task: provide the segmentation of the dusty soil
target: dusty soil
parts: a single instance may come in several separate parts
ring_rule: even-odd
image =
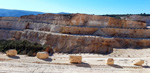
[[[9,57],[5,55],[7,54],[0,53],[0,73],[150,73],[150,49],[141,49],[137,50],[133,49],[114,49],[114,52],[110,54],[106,55],[94,54],[66,54],[56,53],[52,56],[45,60],[42,60],[35,57],[31,57],[24,55],[18,55],[15,57]],[[81,64],[70,64],[69,61],[69,55],[80,55],[84,58],[82,59],[83,63]],[[145,61],[146,62],[142,65],[144,66],[135,66],[133,65],[133,61],[139,59],[141,59]],[[107,58],[114,58],[115,62],[115,65],[111,66],[106,65],[105,62]]]

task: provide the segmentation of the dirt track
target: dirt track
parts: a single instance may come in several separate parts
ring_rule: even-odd
[[[150,58],[148,54],[149,54],[149,50],[147,49],[136,50],[130,49],[126,50],[122,49],[114,49],[114,52],[111,54],[107,55],[89,54],[75,54],[78,55],[82,55],[83,59],[83,63],[81,64],[70,64],[69,61],[69,55],[67,54],[54,54],[54,56],[50,56],[49,59],[43,60],[39,59],[35,57],[30,57],[23,55],[19,55],[15,57],[8,57],[4,54],[0,54],[0,73],[150,73]],[[105,65],[105,62],[108,57],[113,57],[115,61],[115,64],[116,65],[112,66]],[[135,66],[133,65],[133,61],[137,59],[141,59],[145,61],[145,62],[143,66]],[[142,55],[144,51],[145,51],[144,55]],[[133,53],[136,55],[132,55]],[[127,52],[130,51],[131,53]],[[138,55],[135,54],[140,54]],[[141,58],[140,56],[141,53]],[[120,53],[122,54],[119,54]],[[115,57],[116,56],[118,57]]]

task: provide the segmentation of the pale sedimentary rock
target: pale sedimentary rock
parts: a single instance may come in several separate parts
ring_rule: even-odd
[[[69,61],[70,59],[70,63],[81,63],[82,61],[82,56],[70,56]]]
[[[57,32],[65,34],[81,35],[95,35],[100,36],[111,37],[115,37],[130,38],[149,38],[150,36],[150,29],[135,29],[121,28],[104,28],[90,27],[82,27],[68,26],[64,26],[59,28],[61,29],[57,31]]]
[[[38,52],[36,56],[37,58],[42,59],[47,59],[49,56],[50,55],[46,52]]]
[[[146,22],[148,26],[149,24],[150,26],[150,16],[146,16],[136,15],[133,15],[129,16],[124,16],[120,18],[129,20],[138,21]]]
[[[141,66],[144,64],[144,60],[135,60],[133,63],[134,65]]]
[[[146,48],[150,46],[150,40],[146,38],[150,38],[150,36],[149,29],[142,29],[147,27],[146,26],[145,22],[134,21],[128,20],[123,20],[105,16],[92,15],[82,14],[43,14],[41,15],[33,15],[18,17],[20,18],[8,17],[0,18],[0,29],[1,27],[0,34],[0,40],[6,40],[12,38],[16,40],[26,40],[42,44],[43,45],[51,45],[53,50],[58,53],[90,53],[107,54],[113,52],[113,48]],[[133,39],[135,38],[143,38],[141,39]]]
[[[6,55],[9,56],[16,56],[17,55],[17,51],[15,49],[11,49],[7,51],[6,50]]]
[[[113,58],[109,58],[106,60],[106,64],[109,65],[114,65],[114,59]]]
[[[119,38],[105,38],[98,36],[80,35],[72,35],[62,34],[46,32],[40,31],[27,30],[20,32],[22,31],[16,31],[4,30],[0,30],[1,36],[0,34],[0,39],[8,39],[13,38],[17,40],[27,40],[43,44],[50,45],[54,48],[52,49],[56,51],[55,52],[73,53],[94,53],[105,54],[113,52],[113,48],[145,48],[150,46],[150,40],[148,39],[137,39]]]
[[[99,29],[97,28],[93,28],[81,27],[83,28],[79,27],[61,27],[63,28],[59,31],[62,33],[69,34],[86,34],[91,35]]]
[[[56,51],[55,52],[73,53],[94,53],[105,54],[113,52],[112,48],[127,48],[125,47],[134,48],[139,47],[144,48],[145,46],[145,48],[150,46],[150,40],[148,39],[132,39],[124,38],[126,39],[120,38],[105,38],[97,36],[96,37],[94,36],[74,35],[61,34],[46,32],[38,31],[26,30],[22,32],[18,31],[1,30],[0,29],[1,36],[0,34],[0,39],[6,39],[13,38],[17,40],[27,40],[43,44],[50,45],[54,48],[52,49]]]
[[[123,20],[110,17],[104,16],[91,15],[83,14],[66,14],[68,15],[62,14],[44,14],[40,15],[34,15],[26,16],[22,16],[21,19],[26,19],[36,22],[41,22],[54,24],[59,25],[63,25],[78,26],[90,26],[105,27],[112,27],[127,28],[146,28],[146,23],[134,21],[128,20]]]

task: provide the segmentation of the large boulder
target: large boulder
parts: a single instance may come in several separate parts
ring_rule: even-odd
[[[70,56],[69,61],[70,59],[70,63],[81,63],[82,61],[82,56]]]
[[[109,65],[114,65],[114,59],[113,58],[109,58],[106,60],[106,64]]]
[[[36,56],[38,57],[36,58],[43,59],[47,59],[49,56],[50,55],[46,52],[38,52]]]
[[[17,51],[15,49],[11,49],[7,51],[6,50],[6,55],[9,56],[16,56],[17,55]]]
[[[133,64],[138,66],[142,66],[143,63],[144,65],[144,60],[135,60],[133,63]]]

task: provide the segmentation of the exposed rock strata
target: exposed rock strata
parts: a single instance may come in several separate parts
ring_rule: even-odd
[[[96,37],[94,36],[84,36],[78,35],[78,36],[63,34],[47,32],[39,31],[35,31],[27,30],[23,32],[17,31],[7,31],[7,33],[3,33],[5,36],[0,36],[0,38],[7,39],[4,37],[7,36],[7,38],[14,38],[20,40],[27,40],[40,43],[43,44],[51,45],[53,48],[55,52],[74,53],[80,53],[78,52],[87,53],[111,53],[113,51],[112,48],[143,48],[150,47],[150,40],[144,39],[146,40],[140,39],[129,39],[113,38]],[[14,33],[12,34],[6,34],[8,33]],[[21,34],[18,34],[19,33]]]
[[[109,17],[103,16],[90,15],[82,14],[71,14],[67,15],[59,14],[45,14],[41,15],[34,16],[34,15],[27,16],[23,16],[19,18],[11,17],[1,17],[0,20],[0,33],[1,33],[0,37],[1,41],[3,39],[5,40],[13,38],[16,40],[28,40],[30,41],[48,45],[51,45],[54,52],[73,53],[96,53],[107,54],[112,52],[114,47],[115,48],[145,48],[150,47],[150,42],[149,37],[150,39],[150,32],[149,34],[150,29],[146,29],[146,23],[144,22],[117,19]]]
[[[120,17],[123,19],[136,21],[142,21],[147,23],[147,25],[150,25],[150,16],[146,16],[134,15],[130,15],[132,16],[128,16]]]
[[[100,27],[112,27],[127,28],[146,28],[146,23],[134,21],[126,20],[117,19],[109,17],[103,16],[90,15],[82,14],[70,14],[66,15],[60,14],[42,14],[44,15],[40,15],[34,16],[36,15],[24,16],[20,17],[23,19],[29,19],[35,22],[40,22],[38,21],[45,23],[60,25],[64,25],[77,26],[91,26],[95,27],[93,26]]]
[[[1,29],[14,30],[24,30],[28,29],[32,30],[47,31],[53,32],[56,33],[70,34],[81,35],[95,35],[109,37],[121,37],[128,38],[126,37],[131,38],[150,38],[150,29],[135,29],[119,28],[106,28],[90,27],[84,27],[68,26],[64,26],[51,24],[41,23],[25,22],[8,21],[7,21],[0,21],[0,27]]]

